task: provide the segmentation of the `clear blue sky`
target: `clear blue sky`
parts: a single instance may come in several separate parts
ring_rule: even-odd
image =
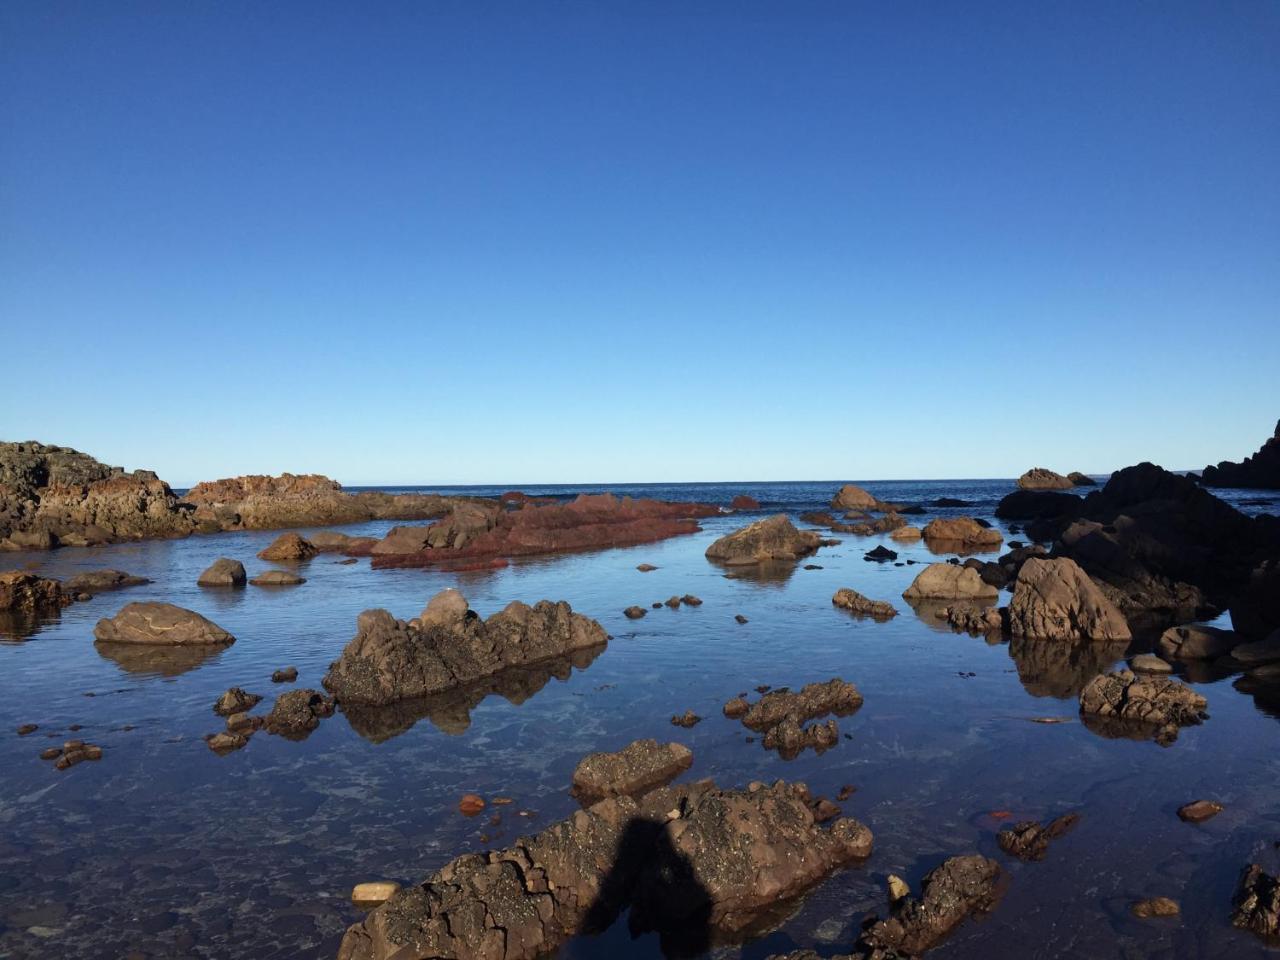
[[[1280,415],[1280,7],[1276,2],[868,3],[500,3],[12,2],[0,7],[0,438],[63,442],[128,467],[152,467],[176,485],[244,472],[322,471],[350,484],[1011,476],[1032,465],[1101,472],[1145,458],[1183,468],[1253,452]]]

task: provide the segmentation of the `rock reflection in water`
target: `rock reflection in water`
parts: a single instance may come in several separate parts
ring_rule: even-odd
[[[759,585],[781,587],[788,583],[797,570],[802,564],[797,561],[764,561],[756,564],[739,566],[716,564],[726,571],[724,575],[726,579],[746,581]],[[804,562],[816,562],[821,558],[820,554]]]
[[[208,645],[172,646],[103,642],[94,642],[94,648],[101,657],[114,663],[122,670],[130,674],[174,677],[188,672],[217,659],[224,651],[224,647]]]
[[[23,641],[30,638],[46,625],[57,623],[60,618],[58,612],[50,611],[43,614],[38,614],[20,611],[2,611],[0,615],[0,640]]]
[[[489,696],[495,694],[518,706],[543,689],[553,678],[562,682],[568,680],[574,668],[584,670],[607,648],[603,645],[574,651],[568,655],[525,666],[509,668],[480,682],[433,696],[401,701],[381,707],[342,705],[341,711],[357,734],[373,743],[384,742],[406,732],[423,719],[427,719],[445,734],[460,735],[470,727],[472,710]]]
[[[1128,642],[1069,641],[1012,637],[1009,642],[1009,654],[1015,663],[1020,681],[1027,692],[1033,696],[1063,699],[1077,697],[1086,684],[1096,676],[1105,672],[1117,661],[1126,656]]]

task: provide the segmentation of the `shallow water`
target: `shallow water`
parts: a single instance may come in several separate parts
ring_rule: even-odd
[[[717,948],[717,955],[758,958],[799,944],[830,954],[850,944],[866,911],[884,910],[884,875],[898,872],[918,890],[920,877],[947,856],[977,850],[1000,859],[1013,877],[1008,894],[989,919],[966,925],[935,953],[941,957],[1274,957],[1228,921],[1232,891],[1244,863],[1280,869],[1280,724],[1224,678],[1195,685],[1209,700],[1211,720],[1182,732],[1174,746],[1099,736],[1077,721],[1075,694],[1094,673],[1111,667],[1126,651],[1089,645],[989,643],[918,618],[899,596],[920,567],[869,564],[862,554],[880,542],[921,563],[935,559],[924,546],[848,536],[808,561],[822,566],[732,579],[702,556],[709,542],[757,514],[705,520],[702,533],[647,546],[528,561],[495,572],[456,574],[339,564],[328,554],[299,566],[309,582],[293,589],[200,590],[194,579],[218,555],[239,558],[252,574],[270,566],[254,557],[276,534],[248,533],[1,557],[0,564],[59,576],[113,566],[157,581],[74,605],[27,640],[0,644],[0,957],[329,957],[358,912],[346,900],[354,883],[376,878],[415,882],[461,852],[502,845],[570,814],[569,777],[581,755],[648,736],[685,742],[696,755],[689,777],[713,777],[724,787],[783,777],[831,797],[847,782],[859,789],[842,807],[875,832],[876,853],[816,889],[775,932],[746,945]],[[352,634],[357,613],[375,606],[409,618],[445,586],[457,586],[486,617],[512,600],[563,599],[602,622],[613,638],[602,654],[505,679],[491,695],[452,699],[377,717],[335,715],[301,743],[257,733],[245,749],[218,758],[200,738],[223,727],[211,704],[230,685],[273,697],[272,670],[294,664],[300,686],[315,687]],[[860,712],[838,721],[843,737],[832,750],[784,761],[719,712],[724,700],[762,684],[795,686],[834,676],[856,682],[867,700]],[[239,637],[225,652],[173,666],[103,657],[92,642],[92,624],[133,600],[161,599],[200,611]],[[838,483],[613,487],[643,495],[724,503],[737,491],[756,495],[767,512],[817,509]],[[1080,810],[1081,826],[1053,845],[1045,862],[1022,864],[997,852],[993,811],[1042,818]],[[951,495],[975,501],[974,508],[933,511],[989,517],[1009,481],[866,483],[881,498],[916,503]],[[656,936],[632,940],[621,925],[565,947],[563,956],[661,956]],[[887,623],[855,619],[829,603],[842,585],[896,604],[901,615]],[[60,773],[36,754],[73,735],[105,747],[105,759]],[[1179,921],[1137,921],[1127,915],[1129,901],[1154,894],[1182,901]],[[1202,826],[1180,823],[1175,808],[1201,796],[1223,801],[1226,811]],[[621,610],[686,592],[702,597],[702,607],[655,610],[634,623]],[[516,798],[471,820],[456,811],[465,792]],[[707,719],[688,731],[671,726],[669,717],[690,708]],[[1224,490],[1233,503],[1276,495]],[[377,535],[391,523],[339,528]],[[20,739],[13,729],[28,721],[41,729]],[[1028,722],[1035,717],[1069,718],[1056,726]]]

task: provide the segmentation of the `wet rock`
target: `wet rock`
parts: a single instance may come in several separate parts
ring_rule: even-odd
[[[48,747],[39,754],[40,759],[48,761],[57,759],[62,753],[62,748],[58,747]]]
[[[1170,628],[1161,635],[1157,648],[1163,658],[1180,660],[1209,660],[1228,655],[1243,639],[1232,631],[1196,624]]]
[[[1020,859],[1034,861],[1042,860],[1047,852],[1049,843],[1073,829],[1079,821],[1079,814],[1072,812],[1058,817],[1046,824],[1041,824],[1035,821],[1023,821],[998,833],[997,842],[1003,851]]]
[[[259,552],[257,556],[262,560],[275,562],[286,561],[298,561],[309,560],[319,552],[316,547],[297,533],[290,532],[282,534],[266,548]]]
[[[999,531],[990,527],[985,527],[972,517],[959,517],[957,518],[938,518],[931,521],[923,528],[922,538],[932,546],[946,549],[967,550],[997,547],[1004,541]]]
[[[55,763],[57,769],[64,770],[84,761],[96,761],[101,759],[103,755],[102,747],[77,740],[71,740],[64,743],[62,750]]]
[[[855,821],[841,818],[826,830],[814,824],[805,790],[780,783],[744,791],[723,791],[705,783],[655,791],[639,802],[628,797],[609,798],[503,850],[457,858],[421,884],[400,891],[347,932],[339,951],[339,960],[410,960],[445,956],[465,960],[529,960],[550,953],[576,933],[604,930],[629,905],[633,930],[688,930],[692,925],[730,933],[741,929],[780,899],[798,896],[836,869],[871,852],[871,832]]]
[[[1139,736],[1149,736],[1162,745],[1168,745],[1176,740],[1179,727],[1200,724],[1206,717],[1207,701],[1181,682],[1163,677],[1139,677],[1127,669],[1113,673],[1097,676],[1080,693],[1080,709],[1082,716],[1117,721],[1126,727],[1133,728]]]
[[[296,667],[287,667],[272,672],[271,681],[274,683],[287,683],[296,681],[298,674]]]
[[[290,586],[305,584],[306,579],[289,571],[279,570],[270,570],[262,573],[249,581],[251,585],[263,587]]]
[[[638,619],[642,618],[646,615],[647,611],[644,607],[634,605],[627,608],[623,611],[625,616],[630,619]]]
[[[676,596],[672,596],[664,603],[668,608],[675,609],[679,607],[681,602],[680,597]]]
[[[740,494],[734,496],[730,504],[731,509],[738,510],[751,510],[760,509],[760,505],[759,501],[748,495]]]
[[[834,720],[804,727],[805,721],[831,714],[841,717],[854,713],[862,704],[863,698],[854,685],[834,677],[831,681],[808,684],[797,692],[782,688],[765,693],[756,703],[740,714],[743,725],[752,730],[763,734],[762,743],[765,749],[777,750],[784,759],[792,759],[808,747],[821,752],[838,742],[838,729]],[[737,714],[740,706],[730,700],[733,710]]]
[[[301,689],[283,693],[277,699],[264,724],[266,732],[294,740],[304,739],[318,726],[321,719],[333,715],[334,703],[318,691],[309,689]]]
[[[588,754],[577,766],[572,777],[572,792],[582,803],[591,804],[605,797],[625,795],[636,796],[668,783],[692,765],[693,755],[687,747],[677,743],[661,744],[653,739],[636,740],[620,751],[612,753],[603,752]]]
[[[402,888],[399,883],[388,881],[376,881],[357,884],[352,891],[350,899],[355,906],[364,909],[375,907],[385,902]]]
[[[934,563],[927,566],[903,593],[903,597],[909,601],[935,599],[948,600],[995,601],[999,595],[997,589],[983,582],[977,572],[970,568],[944,563]]]
[[[1208,486],[1253,489],[1280,489],[1280,422],[1277,422],[1275,433],[1262,446],[1259,450],[1239,463],[1224,461],[1214,466],[1206,466],[1201,475],[1201,482]]]
[[[210,750],[221,755],[243,748],[248,742],[248,736],[230,731],[225,731],[209,735],[204,739]]]
[[[94,594],[152,583],[148,578],[136,576],[123,571],[111,569],[104,569],[77,574],[67,579],[64,584],[64,589],[74,594]]]
[[[1023,490],[1060,490],[1073,488],[1074,483],[1066,477],[1042,467],[1037,467],[1029,470],[1020,477],[1017,482],[1018,487]]]
[[[522,666],[604,645],[609,637],[597,622],[574,612],[566,602],[541,601],[533,607],[515,601],[486,620],[467,608],[459,594],[464,613],[456,620],[457,606],[445,617],[438,617],[429,604],[422,620],[405,623],[380,610],[365,611],[358,619],[356,635],[323,679],[324,687],[344,705],[379,705],[436,694],[491,676],[507,668]]]
[[[920,899],[906,897],[893,906],[887,919],[876,922],[866,929],[855,945],[853,955],[871,960],[887,960],[898,957],[917,957],[938,944],[970,915],[992,910],[1000,897],[1002,872],[996,861],[975,854],[948,859],[924,877]]]
[[[1005,629],[1005,615],[1003,611],[992,606],[952,605],[943,608],[937,612],[938,618],[946,621],[953,629],[977,635],[1001,632]]]
[[[706,551],[707,558],[731,566],[757,564],[773,560],[793,561],[815,553],[823,539],[815,532],[798,530],[786,515],[779,514],[755,522],[714,542]]]
[[[237,713],[249,711],[263,699],[260,695],[249,693],[238,687],[231,687],[223,694],[213,706],[214,713],[225,717]]]
[[[941,508],[960,508],[972,505],[967,501],[962,499],[949,497],[941,497],[933,500],[933,506]]]
[[[731,719],[739,719],[747,713],[750,705],[743,695],[731,699],[724,704],[723,711],[724,715]]]
[[[235,642],[235,638],[226,631],[197,613],[168,603],[150,602],[135,602],[127,605],[113,617],[99,620],[94,629],[96,639],[103,642],[114,643],[181,646],[225,646]]]
[[[229,732],[248,736],[262,726],[263,718],[250,716],[242,711],[229,715],[226,719],[226,728]]]
[[[842,588],[837,590],[832,599],[832,604],[860,616],[869,616],[880,621],[890,619],[897,615],[897,611],[890,603],[883,601],[874,601],[849,588]]]
[[[237,587],[244,586],[247,581],[247,575],[242,562],[229,558],[219,558],[205,570],[201,574],[197,581],[198,586],[211,587]]]
[[[685,594],[680,598],[682,603],[687,606],[694,606],[694,607],[702,605],[703,601],[695,595],[689,594]]]
[[[1280,936],[1280,878],[1264,873],[1258,864],[1251,864],[1242,872],[1234,899],[1231,921],[1234,926],[1251,931],[1269,942]]]
[[[911,542],[921,539],[922,535],[922,531],[917,527],[908,525],[897,528],[889,533],[890,538],[896,541],[903,542]]]
[[[1169,674],[1173,672],[1173,667],[1165,660],[1154,654],[1145,653],[1134,656],[1129,662],[1131,669],[1136,673],[1161,674]]]
[[[55,612],[72,602],[72,597],[63,591],[62,583],[55,579],[43,578],[24,571],[13,570],[0,573],[0,614],[33,615]]]
[[[37,724],[31,723],[26,723],[17,727],[16,732],[18,736],[26,736],[37,731],[39,728]]]
[[[1156,897],[1135,902],[1130,907],[1130,912],[1135,918],[1144,919],[1179,916],[1180,912],[1180,905],[1175,901],[1166,897]]]
[[[1084,506],[1084,499],[1078,495],[1056,492],[1019,490],[1007,495],[1000,500],[995,510],[995,517],[1006,520],[1035,521],[1050,535],[1043,539],[1051,539],[1070,522],[1080,516]]]
[[[888,549],[884,546],[880,545],[865,553],[864,559],[874,562],[890,562],[896,560],[898,556],[896,552]]]
[[[740,614],[736,614],[734,618],[736,622],[740,624],[744,624],[748,623],[748,618]]]
[[[1184,805],[1178,809],[1177,814],[1180,819],[1186,822],[1200,823],[1209,820],[1221,812],[1224,808],[1219,802],[1208,800],[1199,800]]]
[[[660,569],[656,566],[648,563],[641,563],[635,568],[640,572],[651,572]]]
[[[1114,641],[1131,639],[1131,633],[1125,618],[1075,562],[1066,558],[1050,559],[1031,558],[1021,565],[1007,612],[1012,635],[1064,640],[1085,639]]]
[[[486,803],[483,798],[476,794],[472,793],[468,793],[463,795],[459,802],[459,811],[465,816],[471,817],[477,815],[485,809]]]
[[[673,715],[670,722],[674,725],[685,728],[690,728],[700,722],[702,718],[691,710],[686,710],[684,714],[678,715]]]

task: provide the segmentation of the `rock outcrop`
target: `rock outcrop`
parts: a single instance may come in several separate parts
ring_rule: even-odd
[[[1275,943],[1280,936],[1280,879],[1264,872],[1259,864],[1250,864],[1241,875],[1235,895],[1231,920],[1234,926],[1251,931],[1271,943]]]
[[[927,566],[901,595],[909,601],[945,600],[995,601],[999,594],[996,588],[984,582],[975,569],[954,564],[936,563]]]
[[[41,577],[25,571],[12,570],[0,573],[0,613],[18,616],[37,616],[49,613],[55,613],[72,602],[72,596],[63,590],[63,585],[59,580]]]
[[[679,931],[694,926],[732,936],[781,899],[798,896],[838,868],[871,854],[871,832],[855,820],[840,817],[826,830],[815,822],[805,787],[778,782],[730,792],[707,782],[655,791],[639,801],[626,797],[610,797],[531,837],[523,837],[506,849],[459,857],[418,885],[402,889],[346,932],[338,960],[422,960],[438,956],[466,960],[532,960],[553,951],[576,933],[603,931],[629,906],[633,931]]]
[[[954,518],[938,518],[931,521],[923,528],[922,537],[930,546],[961,552],[969,550],[994,548],[999,546],[1003,541],[1002,533],[991,527],[984,527],[971,517],[958,517]]]
[[[897,615],[896,609],[889,603],[885,601],[874,601],[849,588],[841,588],[833,595],[832,602],[837,607],[848,610],[858,616],[869,616],[878,620],[885,620],[890,619]]]
[[[1278,421],[1273,436],[1267,440],[1259,450],[1239,463],[1224,461],[1214,466],[1205,467],[1201,475],[1201,482],[1208,486],[1234,488],[1280,489],[1280,421]]]
[[[835,494],[831,502],[832,509],[851,511],[857,511],[876,510],[880,509],[880,502],[874,496],[855,484],[846,484]]]
[[[736,510],[753,510],[760,509],[760,504],[757,499],[749,495],[740,494],[733,497],[730,504],[731,509]]]
[[[620,751],[592,753],[583,758],[575,769],[572,780],[572,793],[583,803],[589,804],[610,796],[636,796],[669,783],[693,764],[693,754],[686,746],[676,743],[660,743],[653,739],[636,740]]]
[[[1200,724],[1207,716],[1207,701],[1182,682],[1159,676],[1140,676],[1127,669],[1114,673],[1097,676],[1080,693],[1080,713],[1089,726],[1104,735],[1127,736],[1139,739],[1151,738],[1166,746],[1176,741],[1180,727]],[[1102,722],[1096,725],[1088,722],[1090,717]]]
[[[778,514],[752,523],[717,540],[706,551],[707,558],[731,566],[753,565],[770,561],[794,561],[814,553],[822,543],[822,537],[814,531],[798,530],[785,514]]]
[[[431,526],[395,529],[373,549],[374,568],[439,566],[456,569],[500,564],[505,558],[608,548],[654,542],[700,530],[697,519],[718,514],[720,509],[712,505],[614,497],[609,494],[584,494],[567,504],[526,503],[521,509],[501,511],[475,503],[463,504]]]
[[[1014,635],[1048,639],[1076,640],[1083,639],[1114,641],[1131,639],[1132,634],[1123,615],[1074,561],[1066,558],[1051,559],[1029,558],[1022,564],[1015,582],[1008,612],[1010,632]]]
[[[507,668],[524,666],[580,650],[604,645],[609,637],[597,622],[574,612],[566,602],[541,601],[532,607],[517,601],[485,620],[469,609],[465,599],[455,590],[445,590],[430,601],[420,617],[405,623],[384,610],[364,611],[357,620],[357,633],[323,678],[323,685],[341,704],[376,706],[439,693],[492,676]]]
[[[168,603],[150,602],[135,602],[127,605],[112,617],[99,620],[94,629],[95,638],[102,643],[113,643],[176,646],[225,646],[235,642],[235,638],[220,627],[197,613]]]
[[[1051,470],[1041,467],[1036,467],[1027,471],[1018,478],[1017,485],[1022,490],[1058,490],[1069,489],[1075,486],[1072,480]]]
[[[1067,479],[1075,486],[1096,486],[1098,482],[1091,477],[1079,471],[1072,471],[1067,475]]]

